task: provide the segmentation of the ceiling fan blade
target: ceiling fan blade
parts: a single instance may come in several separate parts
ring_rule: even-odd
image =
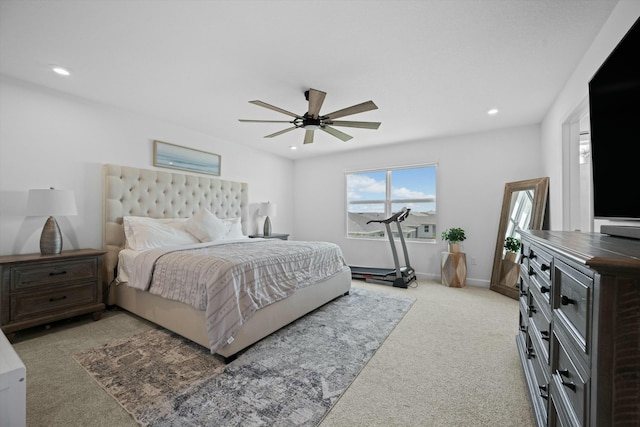
[[[342,117],[367,111],[373,110],[378,108],[373,101],[369,101],[349,107],[322,116],[331,119],[333,119]]]
[[[271,138],[283,134],[292,130],[297,129],[297,127],[293,126],[295,127],[288,128],[271,134],[264,136],[264,138]]]
[[[263,123],[291,123],[291,121],[283,120],[259,120],[243,119],[239,119],[240,122],[244,122]]]
[[[313,143],[314,137],[314,131],[312,130],[306,130],[304,140],[304,144]]]
[[[322,130],[342,140],[342,141],[346,141],[352,139],[352,136],[349,135],[329,126],[328,126],[321,127]]]
[[[341,126],[358,128],[373,129],[378,129],[382,122],[373,122],[351,121],[333,121],[333,120],[328,123],[333,126]]]
[[[309,89],[308,93],[309,107],[308,114],[314,118],[317,119],[319,115],[320,110],[326,95],[326,93],[318,90],[313,89]]]
[[[253,100],[255,101],[249,101],[250,103],[266,108],[283,113],[284,114],[297,118],[300,116],[288,111],[263,102],[258,100]]]

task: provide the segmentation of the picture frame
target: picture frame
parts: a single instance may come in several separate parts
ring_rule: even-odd
[[[195,172],[217,176],[220,176],[221,170],[221,156],[217,154],[181,146],[161,141],[154,140],[154,153],[153,164],[154,166]]]

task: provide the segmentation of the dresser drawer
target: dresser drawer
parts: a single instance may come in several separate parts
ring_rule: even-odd
[[[58,312],[70,307],[76,307],[83,304],[90,304],[98,302],[95,282],[82,283],[72,286],[52,288],[41,292],[17,293],[11,295],[11,321],[16,321],[45,314],[48,312]]]
[[[529,260],[529,267],[530,267],[537,271],[538,275],[545,283],[550,284],[551,282],[551,268],[553,256],[546,251],[535,245],[531,245],[528,258]]]
[[[529,343],[528,360],[533,373],[534,387],[535,385],[534,395],[538,400],[537,406],[544,410],[544,418],[546,418],[548,410],[549,382],[550,378],[548,376],[548,365],[541,355],[541,351],[536,340],[530,339]]]
[[[64,262],[46,262],[17,266],[11,268],[11,290],[17,290],[46,285],[65,284],[72,281],[96,279],[97,261],[95,257],[86,259],[72,260],[68,260]]]
[[[575,341],[578,346],[583,352],[588,353],[591,319],[591,314],[593,279],[561,261],[557,259],[554,262],[554,283],[555,283],[553,308],[557,314],[563,318],[568,326],[568,333]]]
[[[575,421],[571,424],[581,425],[585,425],[586,419],[586,409],[588,408],[589,390],[589,384],[588,373],[580,370],[579,366],[573,361],[563,343],[554,334],[554,343],[557,353],[555,356],[557,360],[554,364],[554,369],[552,375],[554,403],[558,407],[558,411],[566,418]]]
[[[545,364],[549,365],[549,358],[551,325],[550,314],[545,306],[546,303],[541,301],[540,297],[533,293],[529,309],[530,317],[531,317],[529,330],[533,340],[537,340],[542,351],[540,358]]]

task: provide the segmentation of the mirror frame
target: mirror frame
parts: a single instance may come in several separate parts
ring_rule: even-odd
[[[519,299],[519,289],[506,286],[499,284],[503,254],[506,229],[510,213],[512,194],[519,191],[534,190],[534,194],[529,227],[530,230],[540,230],[543,225],[547,202],[549,182],[548,177],[505,183],[503,201],[499,223],[490,285],[490,289],[515,299]]]

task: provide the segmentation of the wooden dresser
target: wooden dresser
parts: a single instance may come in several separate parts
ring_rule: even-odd
[[[520,330],[516,340],[524,371],[534,413],[538,426],[640,426],[640,241],[593,233],[544,231],[522,232],[522,266],[519,279],[520,297]]]
[[[95,321],[99,319],[104,309],[102,290],[101,263],[104,252],[90,249],[64,251],[58,255],[47,255],[33,254],[0,256],[0,327],[10,340],[15,331],[83,314],[93,313]]]

